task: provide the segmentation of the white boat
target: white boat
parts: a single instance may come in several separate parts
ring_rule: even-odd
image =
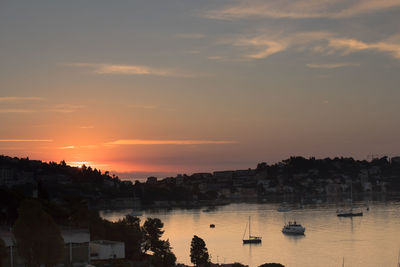
[[[301,225],[302,224],[298,224],[295,220],[293,223],[289,221],[288,224],[287,224],[283,227],[282,231],[284,234],[299,235],[304,235],[305,229],[306,228]]]
[[[248,239],[245,239],[246,229],[247,231],[247,224],[245,231],[243,235],[243,244],[257,244],[261,243],[261,237],[257,236],[252,236],[251,233],[251,226],[250,215],[249,217],[248,227],[249,229],[249,234]]]

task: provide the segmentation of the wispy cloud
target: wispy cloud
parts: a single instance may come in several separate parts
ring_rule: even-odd
[[[232,37],[229,39],[221,40],[220,44],[230,45],[241,48],[240,53],[236,53],[249,60],[254,59],[261,59],[266,58],[274,54],[285,51],[290,49],[301,52],[308,51],[321,54],[330,55],[337,53],[341,53],[344,55],[360,51],[375,51],[390,54],[393,58],[400,59],[400,35],[394,35],[386,39],[369,43],[352,38],[346,38],[340,37],[336,34],[328,32],[314,32],[276,33],[259,33],[258,36],[242,36]],[[325,64],[309,63],[306,67],[313,68],[321,68],[332,69],[342,67],[358,67],[359,63],[343,63]]]
[[[325,69],[334,69],[344,67],[357,67],[361,65],[358,63],[310,63],[305,65],[310,68]]]
[[[0,109],[0,113],[32,113],[37,112],[37,110],[29,109],[13,109],[7,108],[9,109]]]
[[[228,39],[221,40],[221,44],[230,44],[241,49],[241,56],[249,60],[254,59],[263,59],[277,53],[282,52],[290,48],[301,50],[309,49],[323,41],[327,44],[327,39],[333,35],[328,32],[309,32],[287,33],[269,33],[260,33],[256,36],[239,36]]]
[[[2,96],[4,97],[0,97],[0,102],[5,103],[3,102],[12,103],[21,103],[29,101],[40,101],[45,99],[41,97],[24,97],[6,96]]]
[[[253,53],[248,54],[247,57],[255,59],[258,59],[265,58],[271,55],[285,50],[288,46],[287,42],[283,40],[277,40],[277,41],[265,39],[262,37],[255,37],[257,38],[249,39],[242,39],[235,45],[250,46],[254,47],[257,51]]]
[[[233,144],[237,143],[235,141],[225,140],[154,140],[132,139],[121,139],[114,141],[105,143],[105,145],[195,145],[216,144]]]
[[[64,65],[66,65],[90,69],[93,73],[101,75],[149,75],[153,76],[174,77],[193,77],[194,75],[186,73],[181,71],[169,69],[162,69],[141,65],[127,65],[115,64],[79,63],[69,63]]]
[[[215,19],[221,19],[230,20],[248,18],[283,18],[294,19],[317,18],[332,18],[332,19],[349,17],[381,11],[400,6],[400,1],[396,0],[356,0],[352,1],[336,0],[266,0],[268,1],[255,0],[251,1],[239,0],[232,5],[226,6],[222,8],[208,11],[203,15],[208,18]]]
[[[73,149],[76,147],[72,145],[70,146],[57,147],[57,149],[65,150],[68,149]]]
[[[62,150],[79,149],[93,149],[97,147],[97,145],[84,145],[80,146],[70,145],[68,146],[64,146],[58,147],[56,148]]]
[[[329,40],[329,46],[336,50],[342,50],[346,54],[359,51],[367,50],[371,50],[388,53],[392,55],[395,59],[400,59],[400,36],[394,36],[383,41],[372,43],[368,43],[354,39],[338,38],[333,38]]]
[[[53,140],[51,139],[0,139],[0,142],[15,142],[13,143],[20,142],[53,142]]]

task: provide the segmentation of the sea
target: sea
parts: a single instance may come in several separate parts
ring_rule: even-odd
[[[351,267],[398,267],[400,252],[400,199],[393,198],[389,200],[361,201],[352,203],[364,212],[362,217],[337,217],[336,212],[339,208],[343,208],[343,203],[310,203],[302,205],[298,203],[235,203],[223,206],[209,208],[185,209],[179,208],[142,210],[140,216],[142,224],[147,217],[161,219],[164,224],[164,233],[161,239],[168,239],[177,258],[177,262],[192,265],[190,261],[190,245],[192,237],[196,235],[204,240],[212,261],[219,264],[239,262],[252,267],[256,267],[264,263],[280,263],[287,267],[338,267],[342,266]],[[306,227],[305,236],[292,236],[283,234],[281,229],[289,221],[296,221]],[[101,210],[100,215],[105,219],[116,221],[122,218],[133,210]],[[250,217],[251,235],[262,237],[262,244],[243,244],[242,239],[248,237],[248,225]],[[284,212],[277,211],[282,205],[290,211]],[[211,228],[209,224],[214,224],[216,228]]]

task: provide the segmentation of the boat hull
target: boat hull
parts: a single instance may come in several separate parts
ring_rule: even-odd
[[[305,229],[304,231],[302,230],[282,230],[282,233],[289,235],[304,235]]]
[[[261,239],[246,239],[248,240],[243,240],[243,244],[257,244],[261,243]]]
[[[339,217],[352,217],[359,216],[363,216],[363,212],[360,212],[356,213],[340,213],[336,215]]]

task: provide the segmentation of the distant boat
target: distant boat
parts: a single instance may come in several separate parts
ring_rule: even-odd
[[[143,215],[142,212],[138,211],[133,211],[128,214],[128,215],[136,217],[139,217]]]
[[[284,234],[297,235],[304,235],[305,229],[301,224],[296,223],[296,221],[293,222],[293,223],[289,221],[288,224],[287,224],[283,227],[282,231]]]
[[[244,239],[245,237],[246,232],[247,228],[247,224],[245,231],[243,235],[243,244],[257,244],[261,243],[261,237],[257,236],[252,236],[251,233],[251,220],[249,215],[248,229],[249,227],[249,234],[248,239]]]
[[[209,212],[215,210],[215,207],[208,207],[208,208],[201,210],[204,212]]]
[[[215,228],[215,224],[210,224],[210,228]]]
[[[279,212],[286,212],[290,211],[290,208],[285,206],[285,202],[283,203],[282,204],[277,210]]]
[[[337,210],[337,216],[340,217],[350,217],[359,216],[363,216],[363,212],[358,210],[359,211],[355,211],[354,208],[352,198],[353,200],[352,188],[352,184],[351,187],[351,197],[350,199],[351,205],[349,209],[339,210]]]
[[[289,208],[281,207],[280,207],[276,210],[279,212],[287,212],[291,210]]]

